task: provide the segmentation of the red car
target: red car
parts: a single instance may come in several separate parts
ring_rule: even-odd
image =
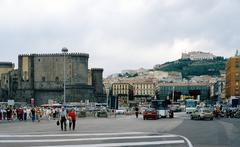
[[[152,108],[150,108],[146,109],[143,113],[143,117],[144,121],[146,119],[152,118],[150,119],[156,120],[157,118],[157,111],[156,110]]]

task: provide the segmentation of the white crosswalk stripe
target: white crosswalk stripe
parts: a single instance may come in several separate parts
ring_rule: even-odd
[[[13,146],[17,144],[19,147],[23,146],[27,146],[58,147],[106,147],[129,146],[154,146],[163,145],[172,146],[177,145],[184,146],[188,146],[192,147],[191,142],[186,138],[178,135],[166,134],[151,133],[141,132],[121,132],[117,133],[90,133],[58,134],[35,134],[31,135],[31,134],[26,135],[26,134],[21,135],[17,134],[0,134],[0,146],[3,147]]]

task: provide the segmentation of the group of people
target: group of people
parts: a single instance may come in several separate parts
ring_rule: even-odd
[[[26,121],[31,119],[33,123],[34,122],[36,121],[40,122],[41,118],[46,117],[49,121],[51,118],[55,119],[60,110],[54,108],[50,108],[32,107],[20,107],[16,108],[8,107],[6,108],[0,108],[0,120],[4,120],[13,121],[13,120]]]
[[[22,108],[24,107],[13,108],[9,107],[5,108],[6,109],[0,107],[0,121],[2,120],[15,121],[13,120],[25,121],[30,120],[33,122],[37,121],[38,123],[44,116],[44,118],[49,120],[58,118],[59,125],[61,126],[61,130],[67,130],[67,126],[69,126],[69,130],[75,130],[77,113],[76,112],[73,108],[71,110],[67,110],[64,108],[48,108],[34,107]]]
[[[73,131],[75,130],[76,122],[76,113],[74,109],[71,109],[68,113],[67,110],[64,108],[62,108],[61,113],[60,111],[59,116],[60,120],[57,121],[60,121],[61,130],[67,131],[67,126],[69,126],[69,130],[73,130]]]

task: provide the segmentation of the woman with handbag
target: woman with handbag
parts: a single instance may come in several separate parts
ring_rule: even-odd
[[[63,125],[64,127],[65,132],[67,130],[66,127],[66,119],[67,121],[66,116],[67,118],[66,113],[66,111],[63,107],[59,115],[61,127],[62,132],[63,130]]]
[[[71,131],[71,125],[72,127],[73,132],[75,130],[76,118],[76,113],[74,109],[71,109],[71,110],[68,114],[69,119],[70,117],[69,122],[69,128]]]

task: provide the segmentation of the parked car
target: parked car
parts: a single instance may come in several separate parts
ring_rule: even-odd
[[[126,110],[124,109],[117,109],[115,113],[117,114],[121,114],[122,115],[126,113]]]
[[[169,106],[172,111],[175,112],[181,112],[180,103],[178,102],[174,102]]]
[[[193,112],[190,116],[191,119],[199,119],[197,120],[202,119],[208,119],[213,120],[213,113],[210,109],[206,108],[200,108],[194,111]]]
[[[157,111],[156,110],[152,108],[150,108],[146,109],[143,113],[143,117],[144,121],[146,119],[152,118],[150,119],[156,120],[158,115],[157,116]]]

